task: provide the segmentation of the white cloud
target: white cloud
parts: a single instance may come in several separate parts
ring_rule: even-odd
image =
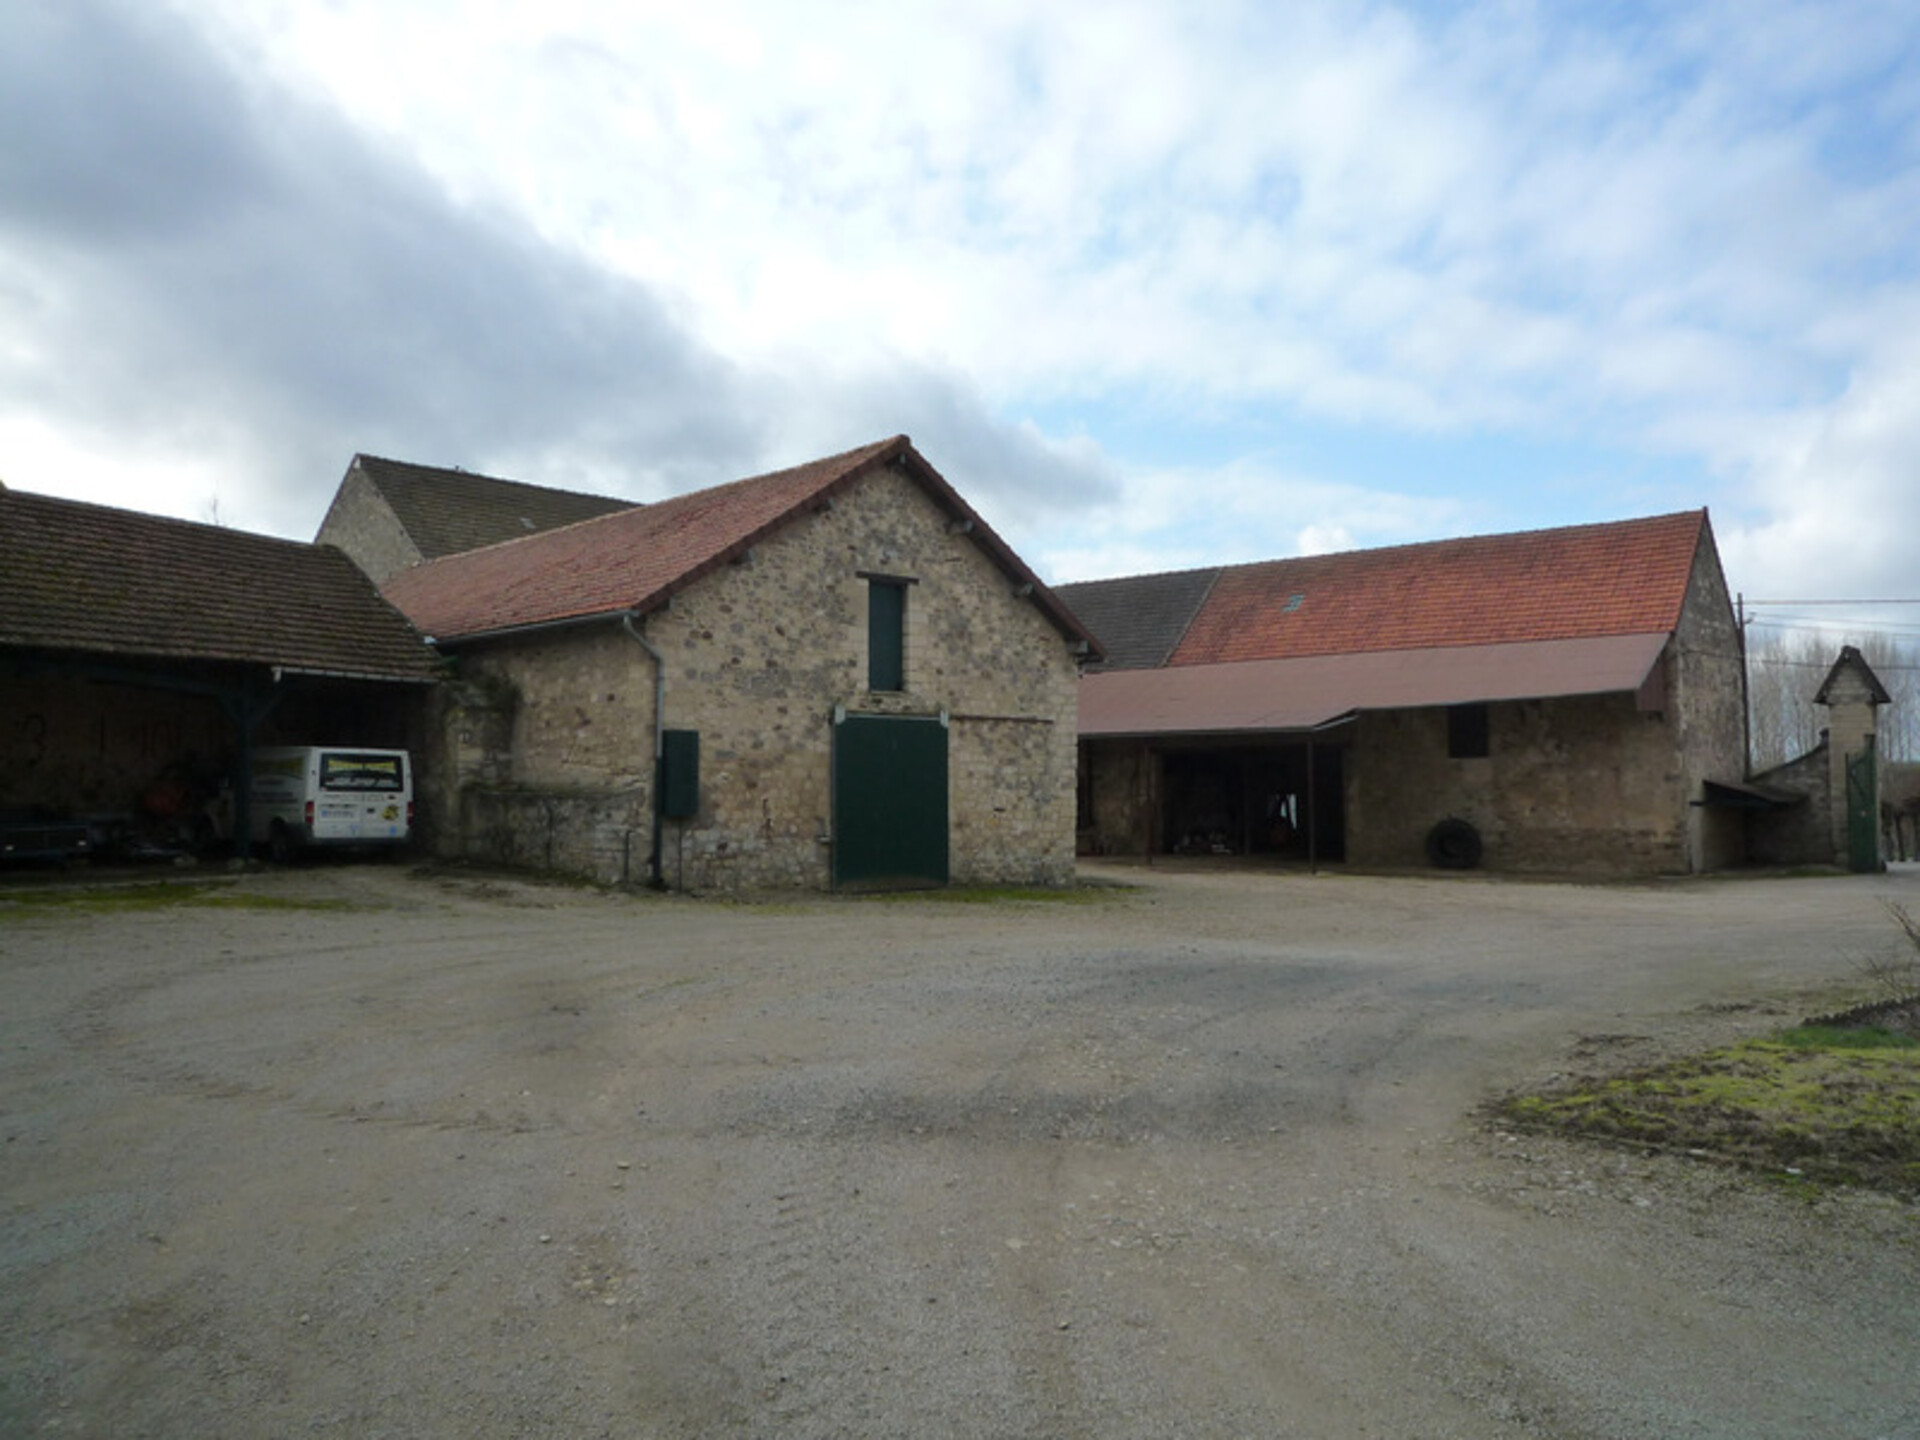
[[[1920,90],[1900,78],[1920,56],[1908,5],[1767,0],[1586,11],[1524,0],[1454,6],[1083,3],[778,4],[480,0],[182,0],[169,27],[132,8],[79,0],[91,37],[52,57],[96,84],[87,127],[47,144],[42,113],[15,132],[67,165],[37,171],[33,223],[79,225],[100,247],[60,250],[0,231],[0,362],[17,425],[98,427],[132,453],[187,454],[177,423],[283,478],[325,451],[325,487],[361,446],[653,492],[902,431],[1062,570],[1191,563],[1541,522],[1540,495],[1420,497],[1414,479],[1247,447],[1212,462],[1167,463],[1170,440],[1134,456],[1100,432],[1045,434],[1024,417],[1128,407],[1130,432],[1269,434],[1296,419],[1468,448],[1489,432],[1671,458],[1699,478],[1666,509],[1713,499],[1732,561],[1771,576],[1837,560],[1849,538],[1805,497],[1856,494],[1902,514],[1912,439],[1894,402],[1915,371],[1898,342],[1920,283]],[[88,327],[114,326],[113,354],[85,354]],[[292,322],[323,342],[294,364]],[[82,146],[127,118],[115,150]],[[89,187],[77,159],[124,180]],[[28,0],[36,25],[64,8]]]

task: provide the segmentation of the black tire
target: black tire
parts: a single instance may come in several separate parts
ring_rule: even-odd
[[[292,833],[283,822],[275,821],[270,829],[268,840],[268,852],[270,860],[276,864],[291,864],[297,855],[297,848]]]
[[[1480,834],[1470,822],[1456,818],[1446,818],[1434,825],[1426,837],[1425,848],[1430,863],[1437,868],[1452,870],[1465,870],[1477,867],[1482,857],[1483,843]]]

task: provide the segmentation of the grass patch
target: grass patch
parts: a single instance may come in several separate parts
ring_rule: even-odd
[[[234,891],[218,882],[159,882],[143,884],[107,886],[83,886],[0,892],[0,921],[10,917],[57,915],[115,915],[183,908],[268,911],[346,911],[367,908],[345,899],[303,899]]]
[[[1920,1044],[1911,1035],[1879,1029],[1809,1026],[1617,1076],[1582,1079],[1544,1091],[1506,1097],[1491,1108],[1495,1120],[1514,1128],[1562,1133],[1622,1146],[1694,1153],[1726,1160],[1776,1176],[1874,1188],[1920,1200]]]

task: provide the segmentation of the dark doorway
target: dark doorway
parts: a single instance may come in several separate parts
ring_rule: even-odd
[[[1299,742],[1264,746],[1191,746],[1164,750],[1161,850],[1167,853],[1264,856],[1283,859],[1336,861],[1344,858],[1343,752],[1336,744]]]

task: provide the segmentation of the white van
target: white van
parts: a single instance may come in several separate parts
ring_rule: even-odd
[[[253,843],[267,845],[274,858],[284,861],[306,847],[401,846],[409,840],[413,819],[413,775],[408,751],[351,747],[265,747],[253,753],[249,828]]]

